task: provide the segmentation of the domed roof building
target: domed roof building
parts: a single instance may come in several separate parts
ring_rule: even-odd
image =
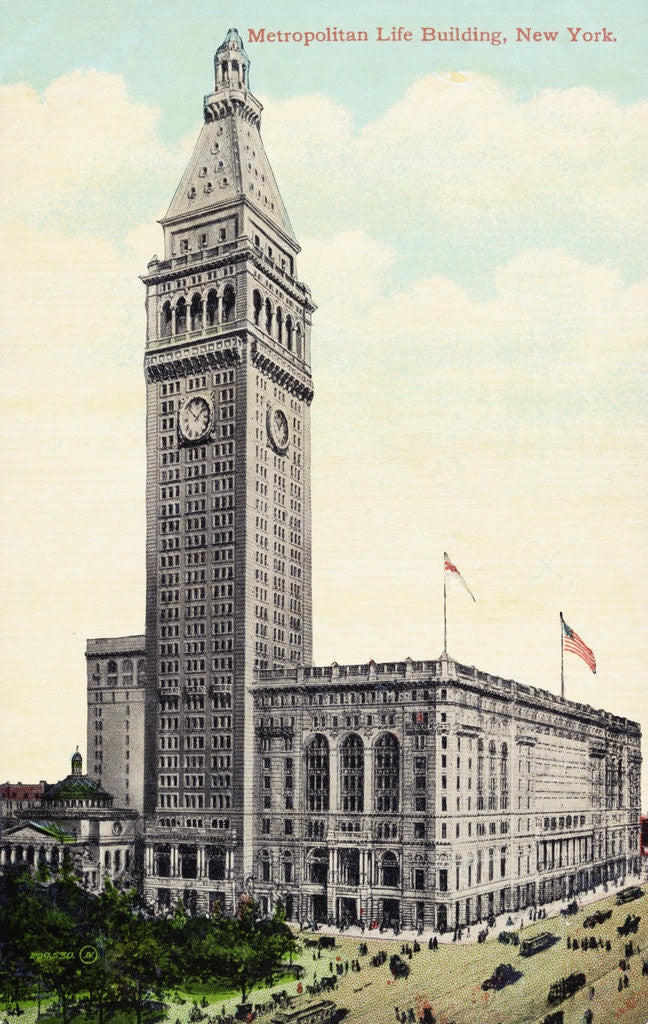
[[[113,796],[83,771],[83,759],[77,748],[71,759],[71,772],[65,778],[45,788],[39,805],[30,808],[17,816],[19,820],[0,833],[0,866],[24,863],[43,878],[55,876],[66,860],[84,885],[92,891],[101,892],[106,878],[131,880],[136,873],[135,850],[137,810],[113,806]]]
[[[72,771],[68,776],[56,783],[46,788],[42,796],[42,804],[51,808],[63,808],[94,807],[111,808],[113,803],[113,797],[102,788],[100,784],[87,775],[83,774],[83,761],[77,745],[76,752],[72,755],[71,762]]]

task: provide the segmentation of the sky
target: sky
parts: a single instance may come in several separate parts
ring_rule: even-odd
[[[646,215],[648,7],[634,3],[559,3],[457,2],[451,12],[437,0],[349,5],[329,2],[225,3],[4,0],[0,59],[1,303],[0,384],[2,563],[0,781],[56,780],[67,773],[72,750],[85,746],[85,639],[140,633],[144,624],[144,289],[138,277],[163,244],[159,224],[191,153],[213,78],[213,54],[231,25],[240,29],[251,64],[251,87],[263,104],[262,137],[302,250],[297,268],[318,306],[313,325],[313,488],[314,658],[316,664],[437,658],[443,646],[443,553],[446,549],[476,596],[475,604],[452,579],[448,591],[448,648],[458,662],[560,692],[560,612],[598,657],[596,676],[573,654],[564,659],[567,697],[640,721],[647,735],[646,335],[647,319]],[[314,32],[328,28],[368,32],[367,43],[249,42],[249,31]],[[438,34],[501,33],[506,43],[439,41]],[[409,42],[379,42],[377,28],[412,31]],[[648,806],[648,773],[643,774],[643,804]]]

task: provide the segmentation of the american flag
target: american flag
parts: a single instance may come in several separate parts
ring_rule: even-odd
[[[449,558],[447,552],[444,552],[444,571],[456,575],[472,599],[476,602],[476,600],[471,590],[470,590],[458,568],[452,562]]]
[[[576,654],[584,660],[593,673],[596,673],[596,660],[593,652],[567,624],[564,619],[561,612],[560,616],[562,627],[562,631],[563,649]]]

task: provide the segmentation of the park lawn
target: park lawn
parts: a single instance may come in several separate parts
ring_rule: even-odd
[[[240,1002],[240,990],[233,988],[225,983],[220,986],[211,982],[201,982],[195,981],[183,986],[177,986],[171,990],[171,995],[177,993],[183,998],[190,1002],[195,999],[200,1003],[203,997],[207,998],[208,1005],[227,1003],[231,1001]],[[297,980],[295,975],[290,969],[275,981],[272,987],[267,988],[261,983],[257,984],[250,992],[247,998],[247,1002],[254,1002],[256,997],[290,985]],[[173,1002],[168,995],[167,1002]]]

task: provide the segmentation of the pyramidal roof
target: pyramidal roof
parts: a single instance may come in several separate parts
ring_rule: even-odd
[[[260,123],[262,106],[249,90],[249,61],[237,30],[231,28],[215,55],[215,91],[204,99],[204,123],[190,160],[162,223],[203,214],[246,197],[253,206],[296,244],[295,235],[260,137]]]

